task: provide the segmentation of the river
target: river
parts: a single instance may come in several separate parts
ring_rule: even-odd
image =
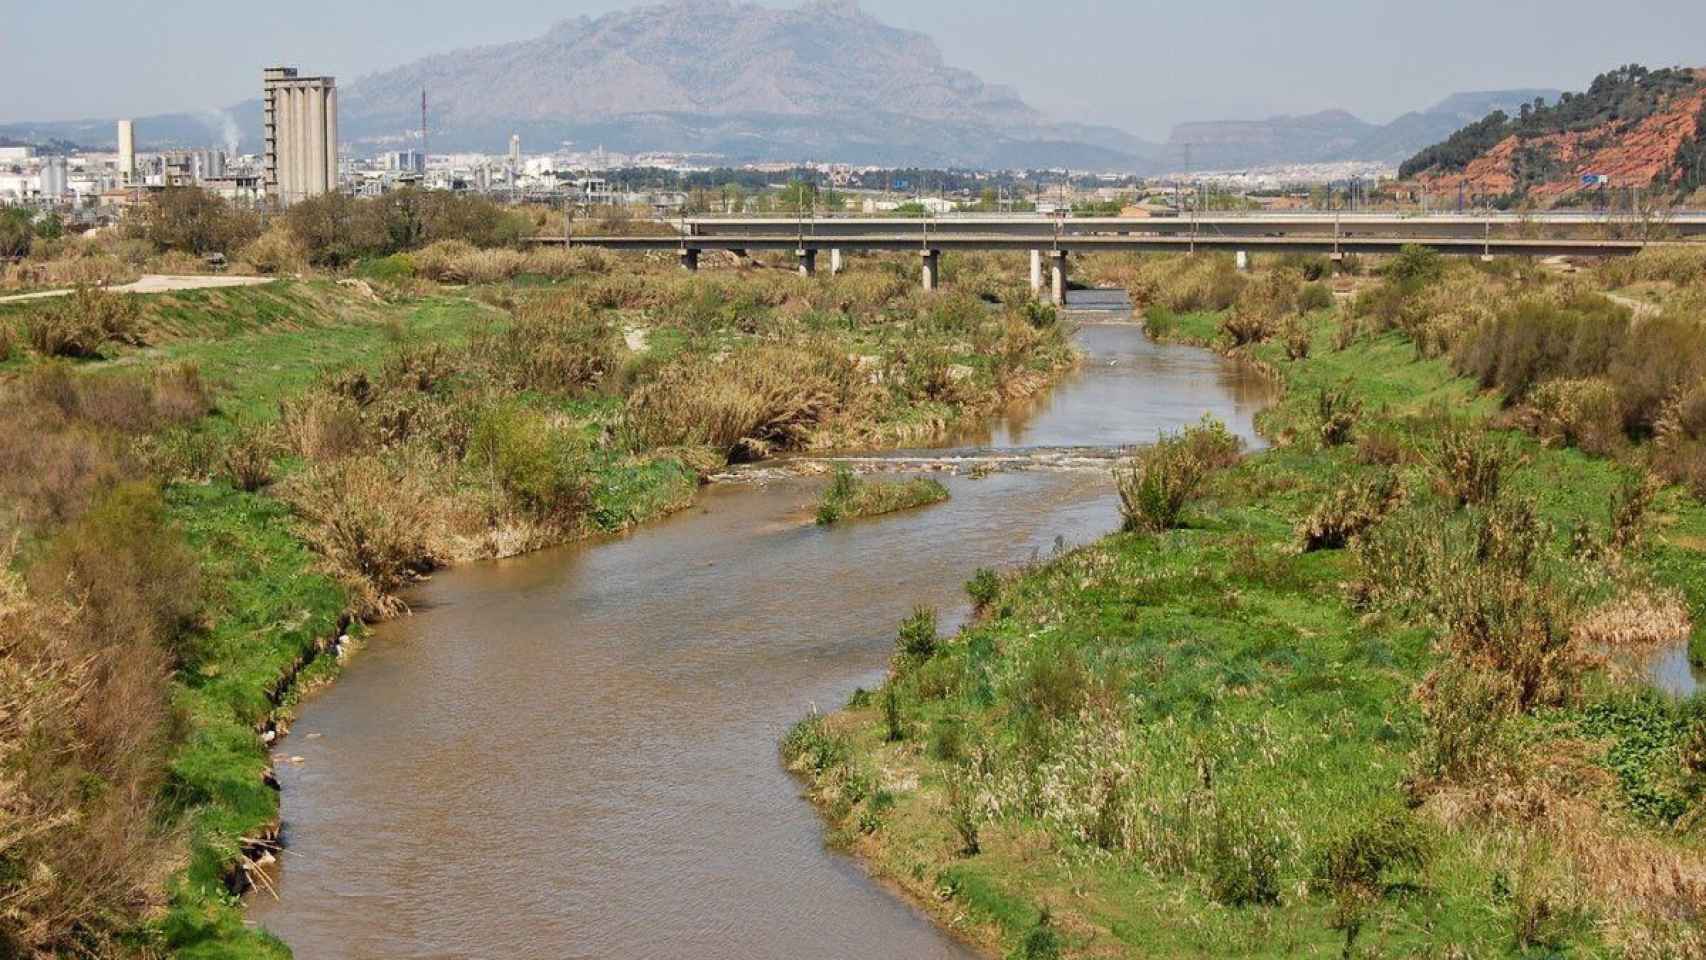
[[[821,478],[715,485],[689,510],[623,538],[446,571],[408,597],[415,615],[381,626],[336,684],[304,703],[279,763],[286,849],[276,875],[279,899],[257,894],[249,914],[305,958],[529,958],[608,957],[778,958],[967,957],[969,952],[823,842],[823,826],[777,758],[779,738],[815,705],[828,711],[883,676],[897,622],[919,602],[938,605],[950,630],[966,616],[962,584],[978,566],[1007,567],[1116,529],[1118,509],[1106,471],[1034,471],[947,478],[952,500],[924,510],[822,530],[811,523]],[[1145,442],[1213,413],[1246,438],[1270,387],[1205,350],[1150,344],[1134,324],[1096,322],[1129,315],[1122,298],[1089,291],[1074,308],[1111,311],[1080,314],[1084,366],[1046,396],[959,443],[980,448],[1103,447]]]

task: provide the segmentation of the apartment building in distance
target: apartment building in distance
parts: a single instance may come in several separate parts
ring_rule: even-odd
[[[267,198],[281,208],[339,188],[337,101],[334,77],[302,77],[296,68],[274,67],[263,70],[264,147],[263,176]]]

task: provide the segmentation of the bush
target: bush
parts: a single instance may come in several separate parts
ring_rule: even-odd
[[[1311,282],[1302,287],[1298,295],[1297,306],[1299,311],[1306,313],[1329,309],[1333,308],[1336,302],[1331,290],[1326,284],[1318,282]]]
[[[1497,441],[1483,430],[1472,426],[1458,425],[1446,429],[1441,435],[1434,465],[1441,494],[1461,506],[1489,503],[1496,499],[1511,458],[1506,445]]]
[[[1128,466],[1117,468],[1115,472],[1125,530],[1160,532],[1177,526],[1186,506],[1210,472],[1229,466],[1237,461],[1242,443],[1219,422],[1207,417],[1202,423],[1176,435],[1164,435],[1152,446],[1140,452]]]
[[[725,358],[686,357],[662,369],[655,380],[634,391],[627,403],[629,421],[640,441],[652,447],[707,446],[733,461],[760,459],[780,450],[802,448],[825,422],[852,402],[865,383],[854,362],[833,348],[758,345],[740,348]]]
[[[904,662],[915,663],[930,660],[936,653],[938,642],[938,628],[937,613],[934,608],[922,605],[915,608],[912,614],[901,622],[897,636],[896,647],[897,658]]]
[[[237,428],[237,436],[226,448],[222,458],[223,471],[231,484],[238,489],[252,493],[270,485],[273,481],[272,468],[273,450],[258,429],[245,427],[240,423]]]
[[[595,388],[618,366],[625,350],[620,334],[611,321],[593,310],[586,302],[570,294],[525,300],[509,324],[477,334],[472,349],[474,356],[486,364],[496,380],[513,384],[518,389],[573,394]]]
[[[20,350],[20,339],[12,324],[0,319],[0,363],[4,363],[12,359]]]
[[[1293,361],[1308,359],[1312,345],[1312,335],[1307,326],[1297,318],[1293,318],[1282,326],[1281,334],[1287,358]]]
[[[111,293],[88,287],[80,287],[69,296],[55,299],[25,318],[26,337],[36,351],[44,356],[86,358],[97,356],[101,347],[110,342],[140,345],[139,326],[140,313],[132,296]]]
[[[1280,902],[1280,863],[1287,849],[1282,835],[1258,815],[1237,804],[1224,804],[1217,809],[1206,852],[1209,893],[1215,901],[1228,906],[1270,905]]]
[[[1569,291],[1562,300],[1552,296],[1526,296],[1468,332],[1453,353],[1452,362],[1457,371],[1476,379],[1483,388],[1499,389],[1508,405],[1526,401],[1531,390],[1548,379],[1601,377],[1608,373],[1615,357],[1623,351],[1630,332],[1630,312],[1600,295],[1584,291]]]
[[[1609,379],[1596,377],[1548,380],[1530,392],[1527,427],[1545,442],[1574,446],[1593,455],[1609,455],[1619,447],[1623,439],[1621,410],[1616,387]]]
[[[1349,442],[1354,438],[1357,423],[1362,411],[1362,403],[1345,390],[1337,389],[1322,389],[1317,395],[1316,411],[1319,424],[1318,434],[1322,444],[1326,446],[1338,446]]]
[[[979,568],[965,585],[966,592],[972,601],[975,610],[982,611],[988,608],[998,596],[1001,586],[1000,576],[991,568]]]
[[[368,445],[367,432],[359,402],[331,388],[322,387],[281,405],[281,429],[289,449],[308,460],[319,462],[331,461],[351,456],[365,449]]]
[[[1401,491],[1396,474],[1385,469],[1342,482],[1320,502],[1312,512],[1298,524],[1297,530],[1305,552],[1345,548],[1354,539],[1381,521],[1399,499]]]
[[[55,537],[45,557],[30,569],[31,588],[43,594],[62,588],[77,598],[97,635],[112,642],[173,651],[181,662],[185,657],[186,630],[200,607],[200,566],[178,530],[169,522],[159,490],[146,483],[125,481],[96,500],[88,511]]]
[[[307,251],[285,225],[276,223],[237,252],[236,261],[248,264],[256,273],[264,275],[279,275],[303,271],[307,265]]]
[[[151,198],[143,216],[143,235],[162,250],[183,252],[199,256],[210,253],[234,251],[250,243],[260,235],[260,220],[255,213],[242,209],[198,187],[169,187]]]
[[[536,519],[567,523],[582,516],[590,499],[590,482],[585,459],[576,440],[555,429],[543,414],[510,403],[485,410],[474,427],[468,450],[468,462],[489,471],[497,484],[527,513]]]
[[[304,522],[304,538],[351,590],[353,604],[360,615],[370,618],[391,616],[407,608],[394,594],[439,566],[443,558],[434,501],[417,476],[407,470],[393,470],[374,457],[366,456],[312,465],[286,483],[284,496]]]
[[[1611,493],[1609,500],[1609,535],[1607,545],[1614,551],[1632,550],[1639,547],[1643,539],[1647,514],[1658,491],[1658,485],[1652,478],[1634,474],[1625,474],[1620,483]]]

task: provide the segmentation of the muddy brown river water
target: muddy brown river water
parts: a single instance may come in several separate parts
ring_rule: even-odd
[[[410,596],[415,615],[383,626],[335,685],[306,702],[282,752],[303,762],[280,764],[287,848],[277,874],[278,900],[259,894],[249,914],[305,958],[552,958],[581,957],[782,958],[965,957],[970,953],[824,843],[822,825],[776,757],[780,736],[815,705],[830,710],[883,675],[897,621],[919,602],[940,605],[949,630],[966,614],[962,584],[978,566],[1008,566],[1113,531],[1119,515],[1105,470],[1001,472],[982,479],[948,478],[952,500],[926,510],[820,530],[810,516],[822,479],[712,486],[692,509],[624,538],[445,572]],[[1080,331],[1084,368],[1040,401],[962,443],[1003,449],[1140,444],[1213,413],[1246,438],[1271,388],[1206,351],[1149,344],[1135,325],[1088,323]],[[1120,301],[1090,297],[1081,307],[1110,306],[1121,317]]]

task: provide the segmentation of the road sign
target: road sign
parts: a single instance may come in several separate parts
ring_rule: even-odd
[[[1608,175],[1590,173],[1581,175],[1581,183],[1585,187],[1608,186],[1611,182],[1611,177]]]

